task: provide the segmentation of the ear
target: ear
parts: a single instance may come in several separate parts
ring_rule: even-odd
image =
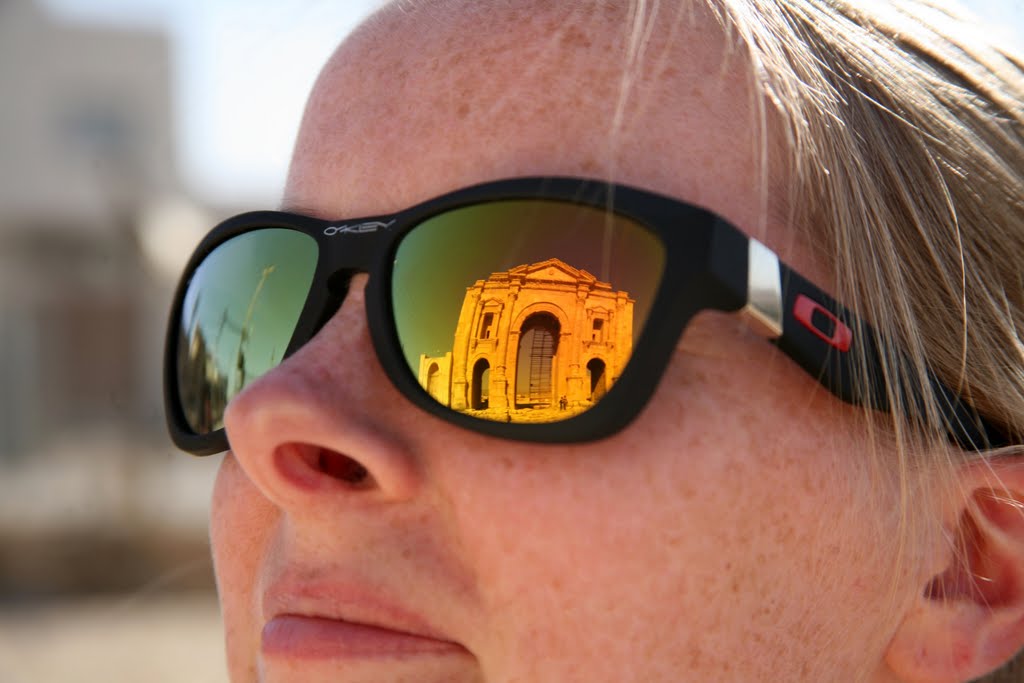
[[[898,628],[886,654],[886,663],[900,680],[915,683],[961,683],[984,675],[1000,667],[1024,646],[1024,460],[1017,458],[970,464],[959,471],[959,491],[951,501],[949,519],[956,546],[947,550],[948,563],[940,573],[925,582],[915,603]]]

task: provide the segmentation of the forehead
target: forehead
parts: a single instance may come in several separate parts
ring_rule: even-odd
[[[767,230],[763,198],[776,195],[763,185],[755,114],[750,94],[747,64],[712,15],[687,3],[649,3],[674,6],[637,19],[625,2],[550,3],[533,0],[508,0],[501,2],[433,2],[388,7],[343,43],[324,69],[310,99],[289,176],[286,205],[330,218],[388,212],[459,187],[496,178],[529,175],[580,175],[636,184],[713,208],[754,235]]]

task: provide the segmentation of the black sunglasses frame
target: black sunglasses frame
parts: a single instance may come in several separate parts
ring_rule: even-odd
[[[340,221],[328,221],[280,211],[249,212],[224,221],[203,238],[188,263],[173,300],[165,348],[164,377],[165,411],[170,434],[177,447],[199,456],[226,451],[230,447],[225,429],[197,435],[189,426],[179,399],[177,356],[183,301],[193,274],[211,252],[230,238],[264,228],[287,228],[315,238],[319,252],[310,290],[283,359],[308,342],[341,306],[352,274],[367,272],[366,313],[375,353],[392,383],[413,405],[460,427],[504,439],[548,443],[586,442],[604,438],[624,428],[638,415],[653,394],[688,322],[703,309],[745,313],[752,326],[842,401],[886,411],[889,406],[876,337],[869,326],[775,256],[771,251],[714,213],[679,200],[632,187],[593,180],[559,177],[505,179],[458,190],[393,214]],[[608,210],[635,221],[654,233],[665,247],[666,267],[645,325],[635,345],[629,363],[603,399],[588,410],[564,421],[526,424],[489,421],[461,413],[439,403],[424,390],[403,358],[392,307],[392,267],[400,241],[426,219],[462,207],[504,200],[551,200]],[[1004,445],[997,430],[934,376],[930,388],[940,400],[950,439],[968,451]],[[920,395],[906,405],[922,404]]]

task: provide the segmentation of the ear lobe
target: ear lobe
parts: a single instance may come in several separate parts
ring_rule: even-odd
[[[1017,463],[1005,468],[993,465],[1003,486],[992,487],[992,470],[988,470],[985,477],[961,503],[956,542],[947,567],[924,586],[920,597],[897,631],[886,654],[887,665],[903,680],[918,683],[959,683],[975,679],[1000,667],[1024,646],[1024,467]]]

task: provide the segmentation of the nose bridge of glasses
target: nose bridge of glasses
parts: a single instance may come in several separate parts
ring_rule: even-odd
[[[387,251],[396,237],[393,233],[398,221],[395,216],[386,215],[349,220],[321,221],[312,227],[318,233],[321,246],[321,262],[318,269],[322,274],[317,278],[324,283],[326,292],[317,297],[314,307],[317,311],[313,328],[314,334],[322,328],[340,308],[348,294],[353,276],[362,273],[370,274],[378,268],[383,252]]]
[[[369,272],[373,264],[383,249],[386,249],[393,239],[393,231],[398,220],[392,216],[378,216],[362,219],[338,221],[323,221],[319,227],[324,252],[328,260],[326,264],[332,281],[349,280],[356,271]]]
[[[334,315],[340,308],[348,294],[352,278],[357,274],[365,271],[361,269],[351,268],[340,268],[329,274],[326,280],[326,296],[313,324],[312,334],[316,334]]]
[[[331,273],[328,277],[326,283],[328,292],[331,298],[337,300],[338,306],[342,302],[347,295],[352,278],[362,270],[351,268],[342,268]]]

